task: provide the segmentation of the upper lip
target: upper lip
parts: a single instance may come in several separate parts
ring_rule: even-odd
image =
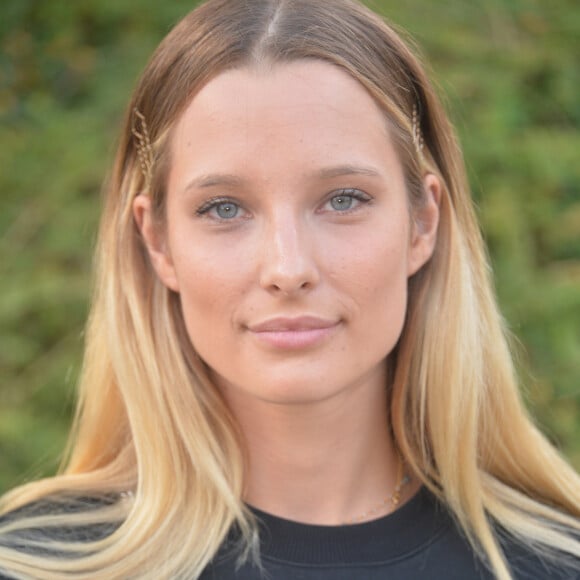
[[[299,331],[329,328],[337,324],[337,320],[332,320],[311,316],[301,316],[297,317],[279,317],[271,318],[259,323],[247,326],[252,332],[272,332]]]

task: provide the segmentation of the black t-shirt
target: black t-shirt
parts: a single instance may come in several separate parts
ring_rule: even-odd
[[[490,580],[494,576],[476,555],[445,508],[426,489],[421,489],[411,500],[392,514],[366,523],[338,526],[323,526],[298,523],[254,510],[259,522],[260,538],[261,570],[251,561],[240,564],[237,551],[236,533],[232,532],[222,548],[201,576],[201,580],[355,580]],[[500,538],[506,553],[515,580],[579,580],[580,574],[577,561],[546,559],[500,532]],[[82,529],[50,531],[50,536],[59,539],[96,540],[112,532],[115,526],[100,525]],[[4,580],[12,577],[0,567],[0,578]],[[52,511],[49,504],[41,506],[43,514]],[[91,508],[98,508],[100,501],[92,501]],[[22,551],[31,551],[23,542]]]

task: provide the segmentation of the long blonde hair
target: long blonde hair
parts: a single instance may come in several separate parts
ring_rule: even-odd
[[[450,123],[420,63],[401,36],[371,11],[351,0],[210,0],[186,16],[161,43],[143,74],[129,105],[102,218],[97,255],[95,294],[86,336],[86,349],[76,418],[70,441],[69,458],[60,475],[15,489],[2,499],[3,512],[43,498],[109,497],[100,509],[18,519],[0,526],[0,566],[24,577],[48,578],[195,577],[205,568],[234,524],[250,548],[256,527],[242,500],[244,461],[236,423],[208,377],[204,363],[192,349],[183,324],[178,295],[167,290],[155,276],[133,218],[132,203],[137,194],[148,191],[159,220],[163,220],[171,129],[192,98],[211,78],[231,68],[318,58],[341,68],[361,83],[383,108],[403,164],[412,208],[422,203],[422,175],[435,172],[443,185],[438,243],[431,261],[410,280],[408,314],[401,338],[390,358],[391,419],[397,447],[418,479],[447,504],[470,541],[499,578],[511,577],[492,527],[498,524],[528,544],[578,555],[579,544],[561,530],[565,527],[579,528],[580,479],[533,426],[520,400],[505,332],[493,293],[488,262],[467,186],[461,153]],[[107,538],[81,545],[52,541],[51,548],[76,555],[61,559],[21,552],[9,540],[26,527],[99,523],[118,522]],[[148,130],[152,167],[143,167],[135,134]],[[420,129],[424,148],[416,147]],[[120,492],[133,490],[129,499]]]

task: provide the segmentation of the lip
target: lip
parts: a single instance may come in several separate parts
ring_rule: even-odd
[[[321,318],[313,316],[301,316],[299,317],[280,317],[272,318],[256,324],[248,326],[248,330],[261,342],[278,349],[301,349],[316,346],[332,334],[339,325],[340,321]]]

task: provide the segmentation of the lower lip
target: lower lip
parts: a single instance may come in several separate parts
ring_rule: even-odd
[[[255,337],[260,341],[272,347],[279,349],[297,350],[316,346],[322,342],[328,337],[335,332],[338,324],[329,327],[298,330],[274,331],[268,331],[252,332]]]

